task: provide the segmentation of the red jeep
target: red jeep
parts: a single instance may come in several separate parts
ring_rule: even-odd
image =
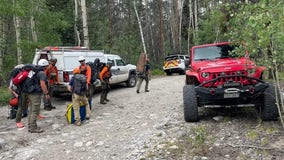
[[[189,70],[186,71],[186,81],[183,90],[184,116],[186,122],[195,122],[199,120],[198,111],[198,107],[223,107],[230,106],[235,107],[250,106],[254,106],[260,111],[260,115],[263,120],[271,120],[279,118],[275,97],[275,86],[267,83],[262,80],[263,71],[265,70],[265,67],[259,67],[251,60],[250,60],[247,52],[243,52],[243,56],[239,56],[236,52],[241,50],[242,45],[239,45],[227,42],[220,43],[208,44],[191,47],[190,55]]]

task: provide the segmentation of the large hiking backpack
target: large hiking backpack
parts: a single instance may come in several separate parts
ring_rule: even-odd
[[[39,80],[37,76],[37,75],[39,71],[43,71],[42,67],[40,66],[34,66],[33,70],[31,70],[28,72],[28,76],[27,77],[22,83],[22,91],[26,93],[42,92],[41,91],[41,89]]]
[[[94,83],[96,81],[97,77],[97,70],[94,63],[92,62],[87,62],[86,64],[90,66],[91,70],[91,83]]]
[[[87,90],[87,80],[85,75],[81,74],[75,74],[74,77],[73,92],[79,95],[85,95]]]
[[[27,64],[21,67],[15,68],[14,68],[11,73],[10,75],[12,80],[13,84],[17,86],[19,85],[29,76],[30,72],[31,71],[35,70],[36,66],[35,68],[35,65],[31,64]]]

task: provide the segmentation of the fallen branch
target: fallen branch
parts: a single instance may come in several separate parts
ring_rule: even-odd
[[[235,148],[244,148],[242,147],[248,148],[252,148],[262,150],[273,150],[279,152],[284,153],[284,150],[277,148],[270,148],[257,146],[251,145],[238,145],[228,144],[230,147]]]

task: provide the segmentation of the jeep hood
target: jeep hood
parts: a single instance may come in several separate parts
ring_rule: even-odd
[[[196,70],[208,72],[222,72],[227,71],[225,70],[232,71],[245,70],[249,68],[252,68],[256,65],[251,60],[244,58],[229,58],[225,59],[219,59],[207,60],[195,62],[195,66],[194,64]]]

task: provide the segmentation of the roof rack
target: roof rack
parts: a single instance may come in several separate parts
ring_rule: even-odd
[[[80,46],[63,46],[65,47],[61,46],[48,46],[44,48],[41,50],[46,51],[59,51],[74,50],[89,50],[89,48]]]

